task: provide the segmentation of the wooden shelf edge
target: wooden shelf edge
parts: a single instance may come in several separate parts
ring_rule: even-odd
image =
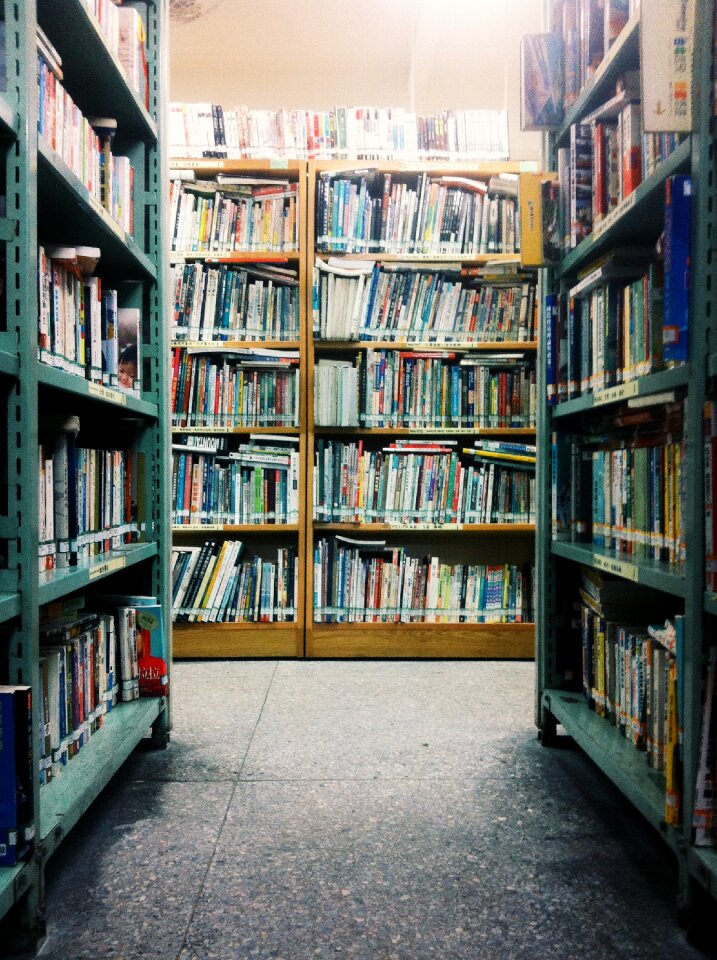
[[[172,627],[172,650],[174,659],[227,659],[291,657],[302,657],[304,647],[304,626],[299,623],[274,623],[270,624],[254,623],[222,624],[206,623],[174,623]]]
[[[531,623],[509,624],[447,624],[443,623],[369,624],[354,623],[350,624],[312,624],[307,634],[307,657],[372,659],[395,658],[422,659],[512,659],[533,660],[535,655],[535,625]]]

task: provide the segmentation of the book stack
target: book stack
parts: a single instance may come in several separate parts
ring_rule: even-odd
[[[414,254],[437,256],[519,253],[520,248],[520,231],[518,201],[518,182],[515,175],[498,175],[486,181],[459,176],[432,176],[426,172],[414,177],[365,170],[340,173],[323,172],[317,184],[316,218],[317,232],[316,248],[319,252]]]
[[[124,449],[81,447],[76,443],[80,428],[79,417],[45,416],[38,452],[39,486],[39,567],[41,572],[68,567],[109,552],[138,539],[141,523],[138,501],[138,453],[134,448]]]
[[[693,820],[695,845],[701,847],[717,847],[717,647],[711,646],[708,653],[708,660],[704,686],[703,706]]]
[[[256,349],[202,348],[176,349],[172,350],[172,427],[228,428],[240,426],[298,426],[299,370],[299,352]]]
[[[227,264],[214,265],[196,262],[175,264],[171,267],[170,288],[173,292],[173,312],[171,336],[176,341],[195,340],[210,342],[233,340],[257,341],[268,340],[295,340],[299,338],[300,302],[297,271],[266,264],[246,266]]]
[[[100,256],[100,248],[56,246],[45,245],[38,249],[38,359],[42,362],[82,378],[136,395],[140,393],[141,365],[141,321],[139,309],[119,307],[117,290],[102,287],[100,278],[92,275]]]
[[[371,159],[416,161],[449,160],[507,160],[509,155],[507,115],[505,111],[485,110],[446,110],[430,115],[417,115],[401,107],[339,106],[323,111],[299,109],[251,110],[245,105],[232,109],[208,103],[175,103],[170,103],[170,155],[184,157],[335,159]]]
[[[260,524],[292,524],[298,522],[299,453],[295,446],[299,438],[280,438],[280,442],[267,437],[257,437],[231,451],[222,451],[222,438],[204,438],[184,437],[185,444],[173,444],[172,499],[173,523],[178,526]],[[197,447],[192,443],[195,439],[205,441]]]
[[[359,426],[359,369],[351,361],[320,358],[316,364],[314,370],[314,421],[316,426]]]
[[[298,599],[298,565],[296,549],[292,547],[276,548],[275,561],[269,561],[256,556],[243,560],[243,542],[224,539],[221,543],[212,539],[201,546],[175,547],[172,552],[172,614],[174,622],[249,622],[253,623],[290,622],[296,620],[296,606]]]
[[[419,342],[482,342],[527,341],[535,339],[535,280],[527,276],[510,275],[491,282],[472,277],[469,270],[456,265],[436,267],[412,264],[355,262],[331,257],[327,262],[317,257],[315,264],[312,301],[313,333],[322,340],[401,340]]]
[[[500,354],[489,352],[474,354],[435,350],[412,351],[368,350],[357,355],[354,364],[358,392],[343,397],[343,410],[349,410],[349,421],[371,427],[470,428],[527,428],[535,425],[536,386],[534,365],[520,354]],[[336,396],[323,397],[322,391],[333,386],[323,381],[318,371],[330,363],[341,363],[346,371],[347,361],[322,361],[318,363],[315,387],[317,423],[325,423],[322,411],[327,403],[329,411],[339,406]],[[354,396],[358,396],[358,408],[352,416],[349,405]]]
[[[67,165],[97,202],[103,205],[125,233],[133,232],[133,201],[134,173],[129,157],[112,155],[111,144],[117,125],[115,120],[85,118],[62,85],[62,64],[58,53],[40,29],[38,35],[38,132],[45,142]]]
[[[480,440],[460,458],[452,440],[397,441],[379,450],[364,449],[364,441],[354,443],[318,439],[315,457],[314,482],[314,520],[321,522],[386,523],[395,525],[513,523],[535,523],[534,492],[535,446]],[[466,457],[477,459],[477,463],[467,463]]]
[[[172,252],[287,252],[299,250],[298,183],[283,179],[261,179],[217,174],[216,180],[206,181],[170,180],[170,243]]]
[[[552,438],[551,460],[553,469],[552,492],[553,499],[552,526],[553,539],[591,542],[620,556],[677,563],[684,560],[685,477],[684,473],[685,441],[679,432],[678,415],[673,421],[661,420],[631,439],[597,437],[593,444],[585,438],[554,432]]]
[[[636,248],[629,250],[615,250],[581,271],[578,281],[564,295],[548,294],[546,298],[547,331],[547,394],[551,404],[635,380],[662,369],[676,352],[662,345],[668,336],[664,314],[664,276],[663,261],[652,248]],[[672,338],[681,345],[686,336],[678,331]]]
[[[682,615],[673,616],[662,626],[634,627],[634,622],[647,624],[665,610],[665,596],[624,581],[618,581],[586,568],[581,568],[580,599],[583,674],[583,693],[591,709],[615,726],[637,749],[645,751],[648,765],[665,774],[666,787],[665,814],[668,822],[675,822],[679,814],[680,789],[678,772],[679,732],[682,722],[679,672],[684,624]]]
[[[509,565],[443,564],[436,555],[421,559],[411,557],[406,548],[387,546],[386,541],[353,539],[337,536],[330,539],[319,539],[314,546],[314,621],[318,623],[358,622],[371,623],[423,622],[428,623],[513,623],[529,621],[532,604],[531,573]]]

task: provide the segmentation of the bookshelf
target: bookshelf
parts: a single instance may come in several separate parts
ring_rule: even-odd
[[[678,917],[694,941],[704,938],[713,906],[704,899],[717,891],[715,848],[696,846],[694,811],[699,764],[705,678],[709,648],[714,645],[715,594],[705,584],[705,452],[703,419],[705,400],[714,399],[712,260],[708,241],[714,229],[712,200],[714,136],[712,66],[713,3],[695,3],[693,130],[680,142],[667,142],[665,155],[642,173],[642,180],[599,219],[587,235],[570,240],[568,227],[558,264],[540,271],[543,290],[543,333],[548,344],[564,340],[539,366],[537,566],[537,685],[536,720],[544,746],[552,745],[558,725],[584,750],[666,840],[678,863]],[[662,320],[654,293],[662,287],[655,269],[656,248],[632,277],[625,251],[654,246],[664,227],[683,175],[691,177],[691,253],[686,361],[672,355],[666,338],[663,357]],[[632,13],[600,64],[566,110],[563,125],[545,137],[545,157],[551,169],[565,169],[576,158],[574,126],[615,95],[617,81],[640,68],[641,14]],[[577,282],[601,262],[626,267],[623,275],[605,273],[600,287],[605,309],[605,354],[598,339],[589,340],[597,313],[570,300]],[[629,368],[630,330],[619,325],[639,301],[638,283],[644,292],[644,346],[657,321],[660,349]],[[647,717],[625,695],[621,662],[645,663]],[[605,468],[618,483],[617,511],[625,504],[628,532],[604,512]],[[610,184],[611,171],[592,165],[593,217],[596,210],[595,184]],[[647,625],[663,621],[666,610],[676,633],[647,632]],[[632,615],[609,611],[608,586]],[[592,602],[604,605],[598,614],[587,599],[590,582],[602,584]],[[665,514],[661,516],[653,495],[659,488],[665,491]],[[593,146],[609,133],[596,131],[595,120],[588,135]],[[561,4],[549,5],[560,33]],[[682,730],[681,753],[670,748],[677,742],[677,716]],[[643,160],[652,147],[647,139],[639,139]],[[670,444],[679,452],[676,464],[668,463]],[[617,353],[608,341],[617,322]],[[657,442],[652,434],[659,422],[666,428]],[[568,187],[563,206],[572,201]],[[619,288],[624,299],[611,299]]]
[[[243,425],[230,417],[220,424],[204,418],[200,424],[175,416],[173,423],[173,452],[179,452],[181,444],[197,442],[197,438],[213,438],[224,443],[227,455],[236,454],[254,438],[254,444],[297,440],[298,485],[294,512],[279,519],[225,517],[211,510],[197,522],[180,522],[176,515],[172,531],[175,552],[199,547],[213,537],[220,543],[239,540],[243,543],[242,560],[256,556],[273,563],[277,548],[294,550],[297,570],[294,620],[266,622],[174,622],[173,627],[174,656],[187,658],[292,657],[304,656],[304,598],[306,418],[306,242],[305,238],[306,164],[302,161],[238,160],[218,159],[204,160],[175,158],[170,163],[170,178],[183,172],[199,182],[217,182],[217,177],[249,178],[259,183],[287,179],[294,191],[295,243],[292,248],[274,251],[261,239],[249,250],[232,248],[200,251],[189,249],[180,236],[171,244],[170,265],[174,276],[191,264],[196,274],[226,267],[226,276],[242,277],[242,271],[278,268],[292,271],[295,276],[294,295],[294,327],[284,321],[249,334],[248,329],[220,333],[221,347],[226,353],[257,350],[290,351],[298,357],[296,416],[293,423],[274,424],[271,403],[263,404],[256,417],[248,414]],[[171,350],[183,360],[192,351],[220,346],[220,340],[210,341],[210,332],[191,329],[173,332]],[[238,323],[248,316],[247,299],[231,308]],[[175,490],[173,504],[179,504]],[[175,485],[180,480],[175,469]]]
[[[362,364],[379,350],[389,357],[408,351],[447,351],[459,358],[471,353],[488,357],[491,351],[516,351],[516,357],[534,362],[537,352],[536,339],[484,339],[432,331],[422,338],[414,329],[402,334],[398,330],[389,338],[326,339],[317,334],[309,323],[307,358],[307,432],[306,657],[342,658],[380,657],[525,658],[533,657],[534,629],[532,622],[495,623],[473,622],[318,622],[314,593],[315,549],[324,539],[329,545],[337,536],[359,541],[379,538],[406,552],[406,558],[416,559],[429,551],[449,564],[527,564],[534,554],[534,523],[449,522],[430,516],[425,521],[355,517],[350,520],[323,520],[317,515],[314,489],[317,473],[315,457],[319,443],[341,450],[340,445],[363,444],[366,451],[380,451],[382,444],[409,439],[431,443],[449,439],[459,447],[480,438],[534,444],[535,427],[480,425],[477,419],[469,426],[400,423],[371,425],[333,426],[315,421],[315,371],[320,362],[344,360]],[[421,178],[460,177],[477,179],[487,184],[491,177],[521,171],[518,164],[415,164],[401,163],[353,164],[343,161],[317,161],[309,163],[308,234],[315,259],[350,262],[406,268],[414,283],[421,269],[477,268],[489,262],[502,263],[519,260],[519,255],[499,251],[460,253],[426,251],[407,253],[396,249],[371,252],[354,245],[358,252],[344,252],[320,241],[317,202],[323,180],[342,175],[356,179],[357,172],[369,166],[371,174],[415,190]],[[307,287],[307,313],[316,302],[311,273]]]
[[[166,660],[170,661],[169,626],[168,402],[165,389],[167,344],[164,304],[164,205],[161,184],[164,165],[165,3],[131,3],[145,24],[148,75],[146,97],[128,81],[122,62],[92,4],[83,0],[35,1],[4,5],[6,84],[0,95],[0,158],[5,207],[0,223],[0,243],[6,274],[0,330],[0,375],[5,432],[0,529],[3,562],[0,571],[0,682],[32,686],[33,853],[15,866],[0,867],[0,931],[9,950],[35,949],[44,935],[44,870],[46,862],[148,730],[157,747],[168,743],[171,707],[166,694],[121,702],[103,715],[95,693],[87,695],[97,709],[88,714],[69,761],[49,777],[41,755],[40,732],[44,725],[40,608],[47,603],[70,605],[76,597],[90,603],[102,593],[155,595],[164,612]],[[83,355],[56,350],[39,361],[38,322],[43,306],[38,295],[39,246],[69,245],[100,248],[96,274],[105,288],[116,288],[119,306],[142,316],[138,347],[142,361],[137,392],[90,378]],[[126,500],[112,517],[112,535],[96,530],[88,513],[69,548],[70,562],[40,571],[38,561],[41,481],[38,469],[38,444],[46,442],[51,418],[59,412],[79,418],[81,443],[88,456],[99,456],[108,431],[133,450],[127,462]],[[105,159],[115,178],[122,168],[134,182],[132,217],[119,218],[100,197],[99,180],[93,181],[96,140],[86,139],[83,165],[74,145],[38,132],[38,27],[58,58],[57,82],[71,99],[76,132],[88,117],[112,117],[117,123],[111,160]],[[129,482],[138,513],[125,528],[130,508]],[[119,479],[120,455],[113,447],[115,476]]]

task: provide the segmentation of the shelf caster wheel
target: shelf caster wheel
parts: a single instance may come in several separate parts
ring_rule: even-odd
[[[170,741],[170,736],[169,732],[163,732],[161,733],[153,734],[151,738],[151,744],[153,749],[162,750],[166,749],[169,745]]]

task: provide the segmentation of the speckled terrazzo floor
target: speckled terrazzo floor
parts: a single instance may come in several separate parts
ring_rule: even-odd
[[[682,960],[704,956],[688,946],[674,919],[675,878],[670,857],[654,833],[577,749],[543,750],[534,738],[532,665],[499,663],[382,663],[215,662],[174,664],[174,732],[167,752],[136,751],[48,866],[48,939],[41,953],[43,960],[216,960],[357,958],[361,960]]]

